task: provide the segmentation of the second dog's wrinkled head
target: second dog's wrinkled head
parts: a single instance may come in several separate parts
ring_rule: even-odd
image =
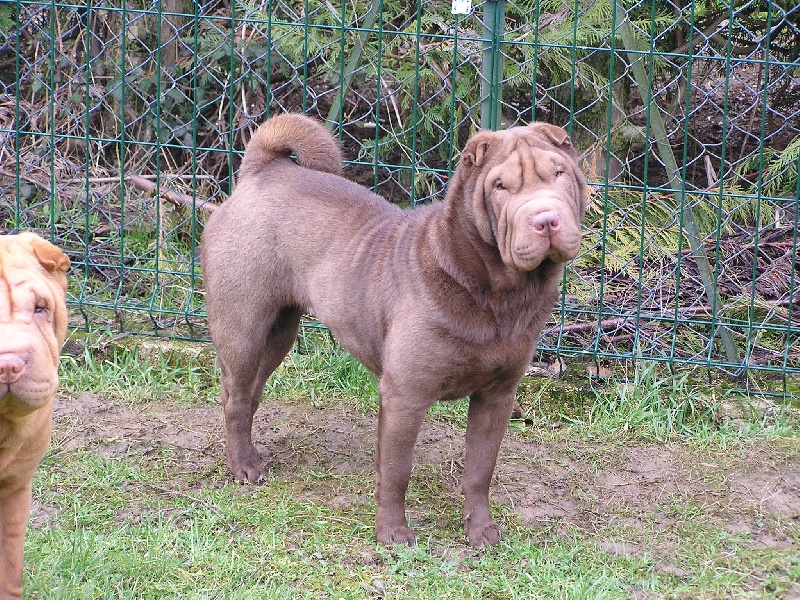
[[[566,262],[578,254],[581,236],[580,223],[586,210],[588,195],[586,180],[577,163],[577,155],[565,130],[542,122],[526,126],[497,132],[481,132],[472,137],[463,151],[459,169],[465,182],[465,190],[470,193],[476,226],[484,240],[497,246],[504,264],[519,271],[531,271],[548,259],[556,263]]]
[[[66,272],[70,264],[69,258],[58,247],[30,232],[0,236],[0,414],[7,416],[20,416],[39,408],[51,400],[58,384],[59,351],[65,339],[67,324],[65,301],[67,283]]]

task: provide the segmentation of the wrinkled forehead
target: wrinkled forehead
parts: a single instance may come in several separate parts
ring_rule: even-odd
[[[33,288],[23,275],[25,271],[15,268],[9,268],[6,266],[0,273],[0,321],[7,321],[17,309],[33,306],[36,296],[41,296],[41,291]]]
[[[541,124],[533,124],[528,126],[516,127],[509,129],[504,132],[504,137],[512,148],[522,144],[535,147],[544,150],[555,151],[565,156],[569,156],[569,151],[575,151],[569,142],[569,138],[565,138],[565,143],[558,145],[552,137],[536,126]]]
[[[49,288],[46,275],[37,259],[29,253],[18,248],[14,251],[9,251],[8,245],[0,245],[0,279],[11,289],[23,287],[42,293]]]
[[[526,183],[551,178],[554,168],[560,166],[566,170],[571,168],[574,162],[570,157],[551,144],[543,143],[528,136],[516,136],[506,141],[498,155],[498,159],[491,170],[494,174],[502,172],[505,176],[516,178]]]
[[[21,269],[30,268],[34,262],[38,267],[38,262],[33,257],[31,253],[12,240],[6,240],[0,239],[0,276]]]

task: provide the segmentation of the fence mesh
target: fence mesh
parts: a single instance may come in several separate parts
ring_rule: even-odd
[[[593,188],[581,254],[564,272],[564,300],[540,340],[543,354],[589,354],[597,360],[653,359],[676,365],[703,365],[716,372],[764,374],[767,388],[785,393],[800,372],[800,305],[798,256],[800,133],[800,7],[795,1],[710,3],[538,0],[476,3],[469,15],[451,15],[449,2],[363,1],[341,3],[215,0],[0,1],[0,229],[34,229],[64,247],[73,262],[69,299],[74,326],[193,339],[207,339],[202,280],[195,253],[206,217],[231,192],[243,148],[256,126],[273,112],[300,111],[325,119],[341,141],[347,161],[346,175],[396,202],[411,205],[440,199],[464,141],[475,131],[545,120],[568,128]]]

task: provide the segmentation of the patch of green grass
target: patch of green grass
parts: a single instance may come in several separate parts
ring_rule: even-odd
[[[793,435],[799,425],[797,413],[790,402],[773,401],[691,379],[691,372],[667,373],[657,363],[638,360],[627,379],[607,382],[569,374],[559,379],[526,378],[521,385],[518,399],[534,418],[535,426],[545,426],[556,419],[584,429],[592,436],[625,436],[647,441],[665,441],[680,435],[696,444],[709,443],[723,445],[741,440],[773,438]],[[132,336],[119,340],[96,334],[79,344],[80,353],[62,356],[62,389],[75,395],[86,389],[132,404],[171,399],[189,403],[214,403],[219,393],[219,373],[211,345],[161,341]],[[377,378],[338,345],[326,331],[305,331],[300,341],[266,382],[264,396],[294,402],[307,402],[318,408],[345,402],[361,412],[376,412],[379,399]],[[430,417],[465,427],[468,403],[465,398],[454,402],[434,403],[429,412]],[[512,428],[525,427],[512,422]]]
[[[722,392],[706,383],[690,382],[690,372],[671,374],[661,372],[655,362],[639,361],[629,381],[615,382],[607,386],[594,388],[594,398],[585,415],[575,417],[574,422],[595,431],[617,435],[622,434],[648,441],[664,442],[676,438],[682,438],[696,444],[726,445],[744,440],[776,438],[795,435],[799,424],[797,415],[787,403],[774,403],[766,399],[755,399],[732,392]]]
[[[619,439],[649,442],[663,442],[679,439],[697,446],[706,445],[720,447],[752,441],[796,436],[800,423],[798,412],[791,401],[765,395],[745,395],[741,391],[699,380],[691,371],[670,373],[657,363],[638,360],[627,377],[611,380],[588,378],[580,373],[580,367],[570,367],[567,373],[556,379],[529,378],[523,380],[517,395],[535,427],[565,426],[583,435],[606,440]]]
[[[345,400],[361,410],[376,410],[378,400],[377,379],[362,365],[347,353],[337,348],[322,348],[301,353],[294,351],[289,353],[282,363],[269,378],[265,390],[266,396],[292,400],[307,399],[315,406],[323,406],[330,402]]]
[[[664,377],[659,375],[656,363],[638,362],[630,381],[617,383],[609,388],[597,392],[595,400],[589,411],[587,422],[621,432],[633,431],[645,439],[664,441],[675,435],[703,432],[714,423],[715,418],[712,398],[702,392],[694,394],[687,384],[688,374]]]
[[[212,346],[174,342],[166,344],[158,340],[136,337],[128,337],[117,340],[107,335],[95,334],[68,342],[68,347],[74,348],[74,353],[62,352],[60,375],[61,390],[69,394],[78,394],[88,390],[112,399],[133,405],[168,399],[189,402],[213,400],[219,393],[218,383],[219,373],[214,359]]]
[[[407,498],[411,523],[421,539],[416,547],[385,548],[374,543],[373,473],[368,465],[341,471],[320,465],[273,468],[263,486],[240,486],[229,481],[227,472],[177,456],[169,438],[159,448],[103,455],[92,447],[60,448],[58,437],[34,481],[36,506],[26,540],[26,597],[49,599],[275,598],[530,599],[791,597],[800,578],[800,529],[795,521],[770,515],[763,530],[780,529],[779,544],[758,544],[752,529],[734,533],[722,526],[706,499],[666,493],[652,512],[632,505],[600,517],[605,501],[596,488],[572,492],[574,502],[600,510],[576,520],[553,517],[527,522],[509,503],[493,502],[493,512],[508,536],[495,548],[477,550],[467,546],[462,532],[461,495],[433,464],[416,466]],[[597,470],[620,459],[620,449],[632,442],[658,444],[664,441],[699,447],[710,445],[721,458],[725,444],[748,443],[759,453],[774,451],[774,444],[786,439],[787,453],[797,452],[797,422],[790,410],[768,413],[759,406],[742,412],[735,427],[723,419],[713,390],[693,385],[685,378],[668,378],[646,364],[629,380],[594,387],[582,384],[559,396],[560,380],[527,381],[525,403],[533,404],[534,426],[512,426],[514,442],[530,440],[532,449],[551,442],[564,448],[554,459],[568,457]],[[104,395],[136,410],[158,401],[160,410],[207,405],[217,395],[217,375],[209,345],[151,347],[134,337],[132,343],[92,343],[62,364],[63,393]],[[377,398],[375,377],[336,347],[292,353],[273,377],[266,394],[280,400],[322,408],[345,401],[354,412],[375,413]],[[433,417],[464,428],[465,401],[435,407]],[[568,404],[544,406],[554,396]],[[746,460],[748,452],[741,450],[733,460]],[[555,417],[563,424],[556,429],[548,426]]]
[[[26,592],[28,598],[137,598],[407,598],[412,599],[467,598],[628,598],[636,592],[651,597],[781,597],[800,576],[800,559],[792,549],[753,549],[749,535],[721,532],[689,506],[677,506],[669,529],[652,523],[600,525],[591,531],[569,524],[545,523],[533,528],[525,526],[507,508],[495,507],[509,536],[497,547],[481,551],[466,547],[459,536],[430,524],[416,523],[421,537],[419,546],[385,549],[372,541],[372,505],[338,506],[302,493],[310,485],[320,486],[320,475],[301,470],[250,489],[219,481],[191,494],[177,491],[165,494],[172,484],[163,470],[118,459],[100,459],[82,450],[47,459],[36,479],[37,499],[55,511],[47,526],[33,525],[28,532],[26,559]],[[362,485],[360,474],[354,474],[350,485]]]

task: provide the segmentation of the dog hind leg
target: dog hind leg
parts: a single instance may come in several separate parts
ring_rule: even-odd
[[[243,315],[229,315],[228,323],[237,322],[236,333],[228,339],[214,339],[221,371],[220,388],[226,427],[226,456],[235,480],[243,482],[256,482],[263,479],[265,473],[258,453],[252,442],[253,419],[260,402],[266,381],[290,350],[296,338],[303,310],[297,307],[284,307],[272,319],[261,313],[258,324]]]

